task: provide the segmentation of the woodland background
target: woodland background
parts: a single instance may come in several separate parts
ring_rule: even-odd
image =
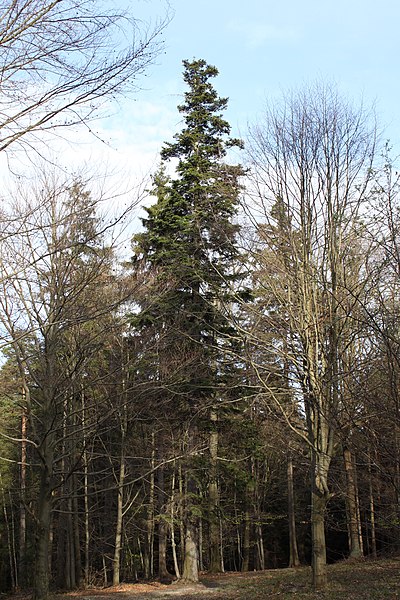
[[[0,475],[0,589],[33,588],[34,599],[47,598],[50,588],[64,589],[146,579],[198,581],[199,572],[248,571],[312,563],[312,585],[317,589],[327,586],[326,563],[346,558],[398,553],[400,504],[399,389],[399,178],[389,144],[380,142],[373,113],[346,100],[333,85],[318,83],[288,95],[269,107],[243,140],[230,137],[230,126],[223,116],[229,100],[220,97],[213,83],[219,71],[201,59],[183,60],[184,98],[178,109],[183,127],[162,148],[159,167],[151,178],[141,231],[132,233],[138,213],[138,194],[123,208],[85,174],[69,176],[48,161],[36,162],[35,177],[17,183],[5,197],[1,212],[0,283],[0,319],[4,360],[1,368]],[[2,3],[0,148],[7,153],[19,149],[38,156],[35,140],[90,121],[98,103],[128,88],[160,51],[159,37],[169,18],[142,33],[128,15],[97,11],[92,2],[30,0]],[[122,24],[137,33],[133,46],[117,47],[113,36]]]

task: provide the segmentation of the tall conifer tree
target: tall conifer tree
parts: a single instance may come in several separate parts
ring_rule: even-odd
[[[183,419],[191,423],[188,434],[187,451],[193,453],[195,432],[193,416],[212,409],[227,377],[223,358],[225,345],[230,344],[232,330],[224,308],[229,304],[231,284],[234,277],[233,266],[238,253],[234,243],[238,228],[234,221],[241,187],[239,182],[244,170],[240,165],[231,165],[226,162],[227,150],[232,147],[242,147],[242,141],[230,137],[230,124],[221,116],[227,105],[227,99],[219,97],[209,80],[218,74],[217,69],[203,60],[183,61],[184,71],[183,78],[189,88],[178,110],[183,115],[184,127],[162,150],[160,170],[153,179],[156,203],[147,208],[147,218],[143,219],[145,231],[135,237],[135,264],[147,283],[147,289],[141,303],[141,311],[136,320],[138,326],[150,328],[159,343],[155,367],[158,381],[167,378],[170,402]],[[183,579],[197,580],[197,573],[195,540],[196,534],[192,506],[187,506],[186,545]],[[167,164],[172,160],[177,162],[174,177],[167,176]],[[188,497],[195,498],[193,481],[187,476]],[[212,420],[215,428],[215,413]]]

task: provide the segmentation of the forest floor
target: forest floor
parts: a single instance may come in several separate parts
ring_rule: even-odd
[[[396,600],[400,600],[400,557],[373,561],[368,559],[356,561],[344,561],[328,566],[329,584],[325,591],[314,592],[310,590],[311,568],[266,570],[260,572],[242,573],[228,573],[220,575],[203,575],[199,584],[190,586],[177,583],[165,585],[156,582],[143,584],[126,584],[105,589],[82,590],[65,594],[54,594],[53,600],[174,600],[247,600]],[[12,596],[0,596],[5,600],[28,600],[29,596],[20,594]]]

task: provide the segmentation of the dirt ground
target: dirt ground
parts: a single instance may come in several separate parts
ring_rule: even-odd
[[[171,600],[175,599],[180,600],[400,600],[400,556],[378,560],[363,559],[355,561],[347,560],[328,567],[329,586],[324,591],[316,592],[311,590],[311,567],[302,567],[298,569],[284,569],[270,570],[248,573],[229,573],[218,575],[203,574],[198,585],[184,585],[178,582],[167,585],[156,582],[128,584],[102,589],[92,589],[54,594],[50,600]],[[30,594],[16,594],[12,596],[0,595],[0,600],[30,600]]]

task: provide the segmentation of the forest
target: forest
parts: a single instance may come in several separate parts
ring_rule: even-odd
[[[389,143],[381,143],[372,112],[347,100],[334,85],[318,83],[285,95],[280,103],[270,104],[243,140],[233,137],[225,114],[229,99],[218,95],[218,68],[199,58],[183,61],[184,96],[177,108],[180,124],[174,136],[165,142],[143,202],[121,207],[85,174],[70,176],[49,161],[41,161],[28,185],[21,181],[3,199],[0,217],[0,337],[3,356],[0,369],[0,592],[31,590],[34,600],[44,600],[54,591],[150,580],[198,582],[200,573],[244,572],[311,565],[313,590],[327,587],[327,564],[350,558],[397,556],[399,552],[400,496],[400,338],[397,287],[400,295],[400,181]],[[2,152],[35,152],[36,141],[89,121],[97,104],[124,92],[159,54],[168,17],[143,32],[126,14],[99,12],[90,0],[2,0],[0,21],[1,79],[0,146]],[[136,32],[134,44],[108,52],[121,21]]]

